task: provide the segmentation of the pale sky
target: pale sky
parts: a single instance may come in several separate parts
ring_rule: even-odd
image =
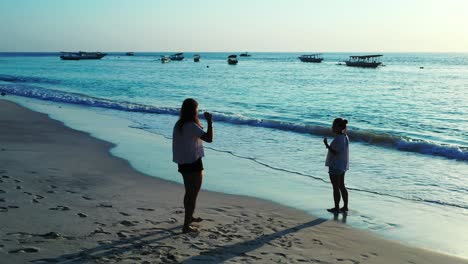
[[[359,51],[376,52],[468,52],[468,0],[191,0],[0,0],[0,51],[69,51],[78,50],[101,51],[208,51],[292,52],[296,51],[341,52]]]

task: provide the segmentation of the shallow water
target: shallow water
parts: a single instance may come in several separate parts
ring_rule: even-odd
[[[347,173],[346,180],[350,190],[352,211],[346,221],[353,226],[372,230],[389,237],[412,244],[466,257],[468,240],[460,235],[468,232],[468,187],[467,183],[468,105],[466,89],[468,85],[468,56],[464,54],[385,54],[384,63],[388,66],[377,69],[358,69],[336,65],[336,61],[345,59],[348,54],[325,54],[325,64],[308,64],[299,62],[295,53],[261,53],[249,58],[241,58],[237,66],[228,66],[225,60],[226,54],[202,54],[202,62],[198,64],[188,60],[161,65],[153,54],[131,57],[109,56],[100,61],[64,62],[52,56],[0,56],[0,91],[23,96],[16,99],[29,107],[49,113],[68,124],[119,144],[114,153],[127,159],[139,170],[166,179],[180,181],[170,158],[170,137],[180,104],[185,97],[193,97],[200,101],[200,108],[214,112],[216,141],[208,147],[206,162],[207,174],[206,189],[260,197],[305,210],[318,216],[331,217],[322,210],[331,206],[331,192],[324,162],[326,152],[321,137],[329,133],[329,125],[335,116],[342,116],[350,120],[351,154],[351,170]],[[100,119],[118,120],[113,130],[102,127]],[[156,138],[158,142],[155,147],[147,144]],[[57,109],[58,102],[67,103]],[[70,103],[82,105],[75,108]]]

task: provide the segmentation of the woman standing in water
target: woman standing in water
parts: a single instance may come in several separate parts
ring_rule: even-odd
[[[336,118],[333,123],[332,128],[333,132],[337,135],[329,146],[326,136],[324,139],[324,143],[328,151],[325,165],[329,167],[329,175],[333,188],[334,204],[335,204],[334,208],[326,209],[330,212],[336,214],[340,212],[346,213],[348,210],[348,193],[344,183],[345,172],[349,169],[349,140],[346,134],[346,127],[348,122],[346,119]],[[339,205],[341,195],[343,198],[344,205],[340,210]]]
[[[194,99],[188,98],[183,103],[180,112],[180,118],[176,123],[173,130],[173,161],[178,164],[178,171],[182,174],[185,188],[184,204],[185,212],[185,216],[183,228],[183,233],[196,232],[197,230],[189,225],[194,222],[202,222],[201,218],[193,216],[196,205],[196,200],[202,184],[203,172],[203,168],[202,157],[204,157],[203,141],[210,143],[213,141],[212,114],[205,112],[204,115],[207,122],[207,133],[203,130],[198,117],[198,103]]]

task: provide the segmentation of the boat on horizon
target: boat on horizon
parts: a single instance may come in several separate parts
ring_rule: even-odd
[[[169,56],[169,57],[171,60],[180,61],[184,59],[183,53],[176,53]]]
[[[81,60],[100,59],[108,54],[104,53],[98,52],[84,52],[81,51],[77,52],[61,52],[60,59],[65,60]]]
[[[298,57],[302,62],[308,62],[317,63],[321,63],[323,60],[322,54],[318,53],[314,54],[302,55]]]
[[[199,54],[195,54],[193,58],[194,62],[199,62],[201,57]]]
[[[128,52],[124,55],[129,56],[134,56],[135,55],[134,52]]]
[[[165,56],[161,56],[160,60],[162,64],[163,63],[167,63],[171,61],[170,57]]]
[[[247,53],[249,52],[244,52],[246,53],[242,53],[238,56],[243,57],[250,57],[251,55]]]
[[[228,59],[227,61],[229,65],[236,65],[238,63],[237,56],[238,55],[230,55],[229,54]]]
[[[383,56],[383,55],[378,54],[376,55],[370,55],[350,56],[349,61],[345,61],[347,67],[348,66],[355,67],[372,68],[376,68],[383,63],[379,61],[379,58]]]

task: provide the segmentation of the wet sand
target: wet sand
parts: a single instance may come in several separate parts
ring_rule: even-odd
[[[380,238],[367,232],[350,228],[342,223],[342,214],[335,221],[315,218],[301,211],[253,198],[202,191],[198,202],[197,215],[205,220],[199,224],[200,233],[181,234],[183,186],[136,172],[125,160],[111,156],[108,151],[113,145],[91,137],[87,134],[67,128],[62,123],[4,100],[0,100],[0,258],[2,263],[188,263],[217,263],[221,262],[248,263],[468,263],[468,261],[429,251],[414,248]]]

